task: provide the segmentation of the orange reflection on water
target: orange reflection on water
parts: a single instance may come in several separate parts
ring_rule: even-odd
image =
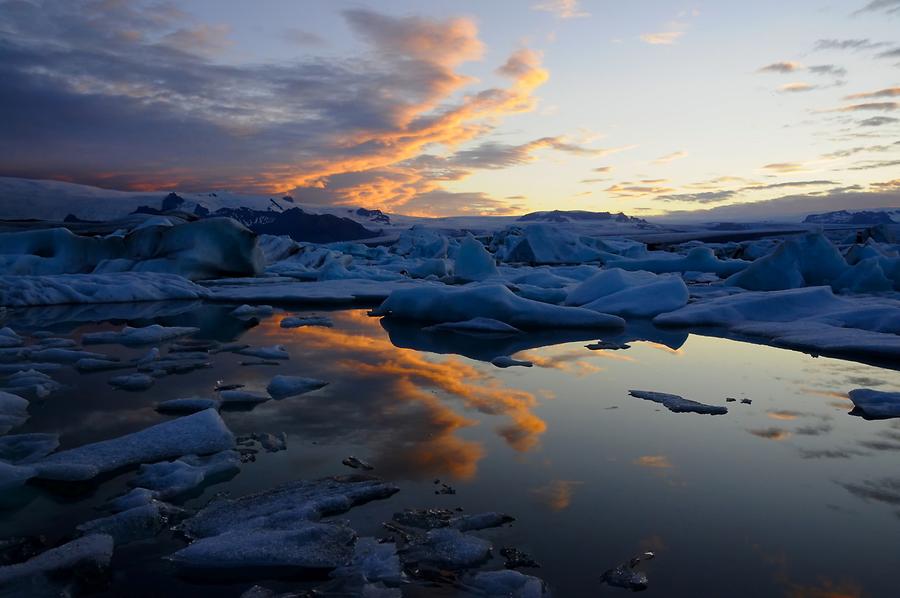
[[[583,483],[582,481],[564,480],[555,480],[543,486],[531,490],[532,495],[541,503],[553,511],[558,511],[566,509],[570,506],[572,498],[575,488]]]
[[[301,344],[304,350],[322,351],[334,356],[333,366],[347,375],[378,379],[391,389],[392,397],[401,402],[410,402],[426,406],[432,424],[436,424],[442,432],[417,446],[415,460],[440,467],[458,477],[469,477],[475,474],[477,461],[484,455],[480,443],[459,439],[454,434],[458,429],[478,423],[456,413],[433,392],[438,391],[461,400],[466,407],[485,414],[505,416],[511,421],[498,427],[498,432],[514,450],[526,451],[535,447],[546,428],[546,423],[532,412],[539,402],[533,393],[506,387],[496,378],[455,356],[434,360],[415,350],[397,348],[390,342],[377,319],[369,317],[361,310],[332,314],[337,327],[332,328],[311,326],[292,329],[280,329],[281,317],[275,317],[263,323],[264,333],[277,342]]]

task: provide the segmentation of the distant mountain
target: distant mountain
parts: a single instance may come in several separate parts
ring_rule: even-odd
[[[373,231],[350,219],[327,214],[309,214],[298,208],[292,208],[281,212],[256,210],[243,207],[240,208],[222,208],[214,212],[211,216],[233,218],[258,234],[286,235],[297,241],[324,243],[372,238],[380,235],[381,231]]]
[[[894,217],[900,217],[900,210],[884,210],[852,212],[845,210],[840,210],[826,213],[808,215],[803,221],[804,223],[823,224],[840,224],[863,225],[889,224],[900,222]]]
[[[628,216],[623,213],[597,212],[578,210],[554,210],[550,211],[539,211],[526,214],[516,219],[521,222],[577,222],[610,221],[625,223],[647,223],[642,219]]]

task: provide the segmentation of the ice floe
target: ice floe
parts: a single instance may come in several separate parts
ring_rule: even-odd
[[[194,327],[167,327],[156,324],[138,328],[127,326],[118,331],[107,331],[87,333],[82,336],[82,343],[87,344],[120,344],[129,346],[153,344],[193,334],[200,330]]]
[[[234,448],[235,438],[215,410],[207,410],[161,423],[137,432],[117,438],[89,444],[55,453],[32,464],[41,478],[66,481],[87,480],[103,473],[113,471],[128,466],[154,462],[189,455],[204,455]]]
[[[850,391],[848,395],[855,408],[851,413],[862,415],[863,417],[875,419],[890,418],[900,417],[900,393],[894,392],[886,392],[867,389],[856,389]]]
[[[45,592],[50,595],[50,578],[58,580],[74,569],[99,571],[108,567],[113,553],[114,541],[112,537],[106,534],[90,534],[44,552],[22,563],[0,567],[0,591],[9,595],[30,595],[34,592]]]
[[[5,434],[14,428],[24,423],[29,418],[28,411],[29,401],[17,395],[4,391],[0,391],[0,434]]]
[[[726,414],[728,411],[726,407],[722,406],[709,405],[686,399],[677,395],[658,392],[637,390],[630,390],[629,394],[634,397],[659,403],[666,407],[670,411],[677,413],[691,413],[715,415]]]
[[[267,391],[274,399],[282,399],[307,393],[322,388],[329,383],[317,379],[297,376],[285,375],[276,375],[270,382],[267,387]]]
[[[578,307],[566,307],[546,304],[517,296],[503,285],[485,284],[459,287],[424,287],[394,291],[371,315],[417,320],[436,323],[464,321],[479,317],[493,319],[521,329],[554,327],[591,328],[624,328],[624,322],[621,318]]]

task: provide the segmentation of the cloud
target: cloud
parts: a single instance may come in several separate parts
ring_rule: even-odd
[[[855,166],[848,167],[847,170],[851,170],[855,171],[876,169],[890,167],[900,166],[900,160],[893,160],[889,161],[865,161],[857,163]]]
[[[891,44],[884,42],[875,42],[867,38],[863,39],[821,39],[817,40],[814,46],[814,50],[864,50],[875,49],[886,46]]]
[[[641,34],[639,37],[642,41],[652,45],[672,45],[685,33],[682,31],[672,30],[674,31],[667,31]]]
[[[564,19],[569,19],[589,17],[591,14],[581,9],[579,0],[547,0],[531,7],[535,10],[553,13],[557,18]]]
[[[735,221],[798,221],[809,214],[840,210],[852,205],[855,210],[875,209],[900,205],[900,182],[888,181],[884,183],[871,183],[868,190],[852,189],[833,189],[822,193],[796,194],[749,202],[743,202],[701,210],[668,212],[664,218],[685,221],[705,222],[722,220]]]
[[[612,166],[600,166],[602,167],[597,167],[591,170],[594,172],[603,173],[607,173],[611,171],[612,170]]]
[[[892,111],[900,108],[900,102],[894,102],[889,101],[885,102],[872,102],[853,104],[832,110],[838,112],[872,111]]]
[[[813,90],[817,88],[817,86],[808,83],[802,82],[795,82],[782,85],[779,89],[779,91],[789,93],[804,92]]]
[[[891,50],[887,50],[879,53],[877,56],[879,58],[900,58],[900,47]]]
[[[779,163],[773,163],[767,164],[762,167],[765,170],[776,173],[785,173],[800,172],[808,170],[807,166],[803,163],[791,162],[783,162]]]
[[[664,164],[687,157],[688,153],[682,150],[679,150],[660,157],[652,161],[653,164]]]
[[[671,194],[658,196],[655,200],[667,202],[673,202],[677,201],[699,203],[716,203],[725,201],[733,198],[737,193],[737,191],[731,190],[723,190],[719,191],[713,191],[694,193]]]
[[[896,14],[900,13],[900,0],[872,0],[852,14],[857,15],[868,12],[883,12],[889,14]]]
[[[822,158],[827,159],[832,159],[848,157],[859,153],[870,152],[886,152],[894,150],[900,150],[900,141],[899,141],[889,145],[880,145],[860,146],[839,150],[822,155]]]
[[[847,69],[831,64],[826,64],[822,65],[816,65],[808,67],[808,70],[814,74],[821,75],[826,75],[838,77],[844,77],[847,73]]]
[[[485,51],[474,22],[464,18],[434,19],[390,16],[358,8],[341,13],[350,32],[368,46],[357,59],[307,57],[291,63],[223,64],[208,57],[224,30],[192,24],[189,14],[131,3],[64,2],[0,2],[5,27],[0,32],[0,109],[0,152],[6,157],[0,175],[52,178],[133,189],[179,188],[186,191],[219,188],[256,192],[290,191],[302,200],[340,205],[366,200],[371,207],[417,211],[414,201],[421,195],[423,205],[436,205],[442,178],[432,179],[411,160],[433,147],[457,148],[492,131],[504,116],[530,111],[537,105],[533,91],[548,79],[539,54],[526,48],[515,51],[497,71],[503,83],[460,92],[476,82],[458,69],[463,63],[480,59]],[[485,196],[476,203],[492,213],[502,208]],[[439,199],[452,204],[459,196],[445,195]]]
[[[575,489],[584,483],[582,481],[562,480],[554,480],[545,485],[532,489],[531,494],[542,504],[553,511],[562,511],[570,506]]]
[[[647,180],[636,182],[626,181],[609,186],[603,191],[622,198],[640,197],[648,195],[655,195],[668,194],[674,192],[674,188],[654,184],[658,182],[663,182],[663,180]]]
[[[758,437],[771,440],[779,441],[787,439],[791,436],[791,432],[779,428],[771,427],[772,428],[747,430],[752,434]]]
[[[900,122],[900,119],[895,118],[891,117],[881,116],[875,116],[863,120],[858,123],[861,126],[871,127],[888,125],[893,123]]]
[[[293,44],[300,46],[314,46],[325,45],[327,42],[323,37],[313,32],[301,29],[293,28],[287,28],[282,35],[283,39]]]
[[[758,69],[757,72],[764,73],[789,73],[794,72],[803,68],[803,65],[797,62],[791,61],[782,61],[769,64]]]
[[[866,99],[872,98],[893,97],[900,97],[900,87],[890,87],[871,92],[858,93],[849,95],[844,97],[845,100]]]

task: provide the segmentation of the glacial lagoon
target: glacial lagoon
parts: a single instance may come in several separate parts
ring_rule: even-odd
[[[244,453],[239,473],[208,484],[177,503],[191,511],[220,496],[240,497],[295,480],[361,473],[341,463],[352,455],[375,468],[370,473],[400,488],[392,497],[360,505],[333,519],[346,519],[359,536],[397,540],[385,523],[404,509],[441,508],[465,514],[499,511],[516,519],[511,523],[471,533],[492,543],[492,557],[475,570],[503,569],[502,548],[515,548],[541,566],[517,569],[543,580],[555,596],[625,595],[628,591],[602,583],[604,572],[649,551],[655,556],[635,567],[647,575],[649,596],[796,596],[869,597],[894,595],[900,535],[900,420],[869,420],[854,415],[846,393],[855,388],[898,389],[900,373],[893,369],[724,338],[714,330],[670,330],[635,321],[624,333],[597,337],[597,331],[542,332],[509,339],[424,331],[418,324],[391,322],[368,316],[365,309],[334,311],[277,310],[271,316],[232,316],[234,305],[168,303],[98,308],[21,309],[9,315],[23,339],[39,330],[79,341],[84,333],[155,324],[200,328],[191,338],[261,347],[283,344],[291,359],[266,361],[226,351],[209,354],[210,367],[160,377],[147,391],[120,391],[107,384],[119,371],[80,373],[68,365],[50,373],[64,388],[30,402],[28,421],[11,433],[58,433],[61,450],[128,434],[176,417],[156,412],[158,402],[184,397],[214,397],[216,386],[233,385],[263,393],[275,374],[321,378],[328,386],[299,396],[220,412]],[[109,576],[88,589],[97,596],[238,596],[256,583],[277,592],[303,592],[323,585],[328,577],[231,579],[226,574],[184,575],[166,557],[187,545],[177,530],[166,529],[150,538],[116,547]],[[104,504],[128,491],[137,468],[127,468],[85,483],[34,482],[6,494],[0,518],[0,538],[24,538],[44,548],[73,537],[78,524],[107,515]],[[403,596],[466,595],[465,573],[416,576],[408,571]],[[729,410],[725,415],[674,413],[659,404],[628,395],[634,389],[670,393]],[[127,361],[157,345],[163,355],[185,337],[151,345],[96,344],[84,348]],[[324,316],[334,325],[281,328],[280,321],[289,316]],[[246,436],[267,433],[286,439],[286,449],[270,452]],[[499,354],[531,362],[533,367],[498,368],[488,361]],[[628,349],[592,350],[585,347],[599,339],[627,343]]]

